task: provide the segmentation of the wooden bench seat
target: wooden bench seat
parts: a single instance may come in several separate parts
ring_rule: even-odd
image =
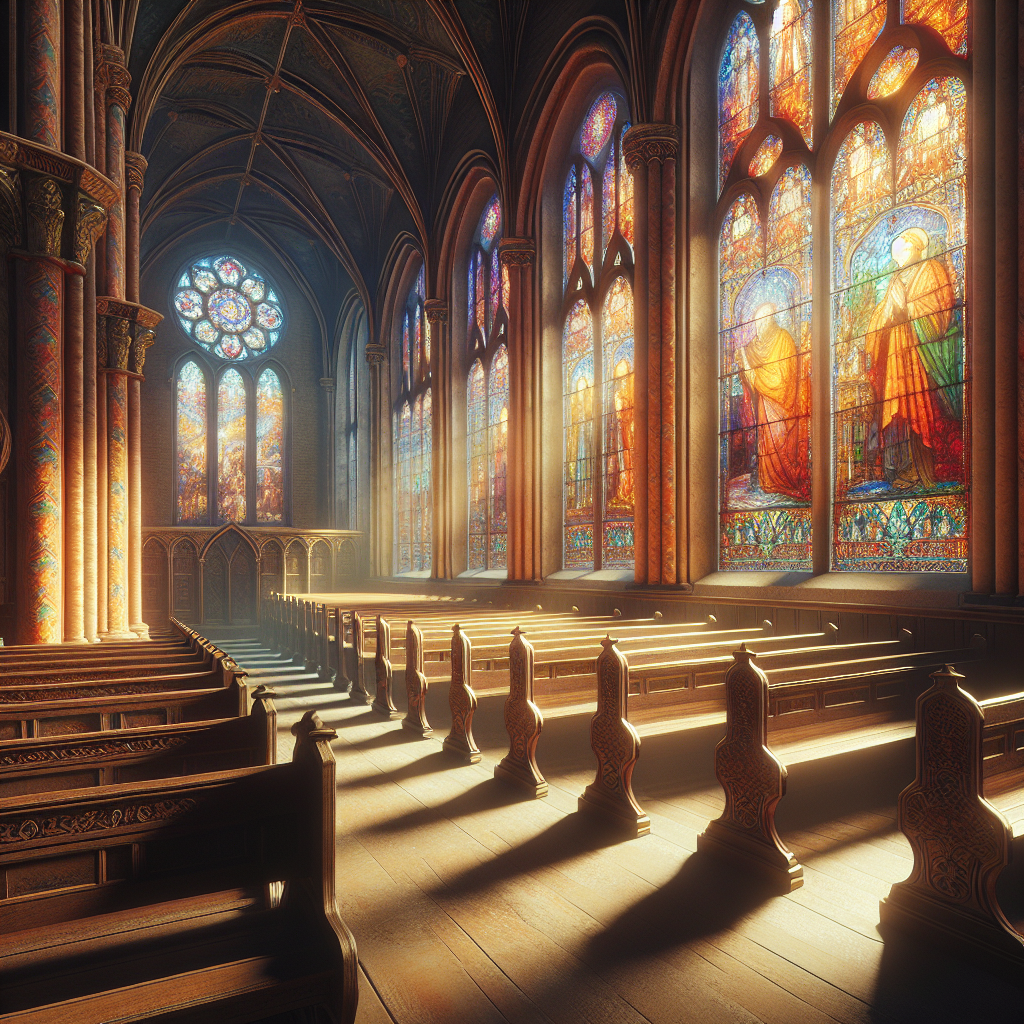
[[[294,728],[297,738],[293,762],[175,779],[132,783],[37,796],[0,799],[0,866],[6,885],[0,897],[0,1013],[3,1019],[35,1024],[104,1024],[112,1019],[195,1021],[256,1019],[301,1008],[322,1006],[337,1024],[353,1021],[357,1002],[357,965],[354,941],[338,915],[334,892],[334,759],[329,740],[336,735],[310,713]]]
[[[1006,918],[996,894],[996,883],[1010,860],[1014,839],[1024,835],[1024,693],[1018,692],[977,702],[963,686],[965,677],[950,664],[932,675],[933,685],[918,698],[916,709],[916,777],[900,795],[897,820],[913,851],[915,864],[909,878],[894,885],[880,906],[881,929],[905,931],[922,941],[958,950],[990,970],[998,970],[1024,989],[1024,934]]]
[[[0,798],[209,772],[274,763],[276,759],[276,713],[271,694],[262,687],[254,693],[250,715],[195,723],[141,727],[0,741]]]

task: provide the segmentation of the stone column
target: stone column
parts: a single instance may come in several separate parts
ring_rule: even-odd
[[[449,339],[449,312],[447,303],[444,299],[431,298],[424,301],[424,310],[428,325],[431,359],[431,381],[433,394],[432,433],[432,578],[448,579],[454,577],[453,556],[453,518],[450,446],[451,432],[451,357]]]
[[[126,208],[125,297],[132,302],[140,303],[140,204],[148,162],[141,154],[128,151],[124,153],[125,165]]]
[[[326,405],[327,451],[325,455],[327,468],[327,506],[328,526],[332,529],[337,528],[336,459],[336,447],[337,443],[336,432],[335,384],[334,378],[324,377],[318,381],[325,396]]]
[[[378,497],[371,507],[370,540],[370,574],[378,576],[388,574],[390,570],[390,552],[386,550],[391,530],[384,517],[390,513],[394,498],[387,500],[391,483],[390,478],[385,472],[383,461],[384,433],[391,431],[391,420],[386,407],[386,370],[387,354],[385,346],[371,343],[366,346],[366,358],[369,366],[370,386],[370,481],[371,493]]]
[[[669,124],[637,124],[627,132],[623,145],[626,163],[635,180],[636,226],[634,301],[635,316],[637,432],[635,458],[635,578],[638,583],[673,584],[678,580],[676,540],[676,333],[675,170],[679,144],[679,128]]]
[[[499,260],[509,279],[509,420],[507,482],[508,544],[508,579],[513,580],[541,580],[540,473],[541,412],[539,347],[534,332],[533,304],[535,247],[532,239],[508,237],[499,242]]]
[[[106,104],[106,174],[121,193],[109,212],[106,236],[106,293],[113,298],[126,299],[125,223],[125,121],[131,102],[129,89],[130,77],[125,66],[123,52],[115,46],[104,44],[103,51],[107,82],[105,94]]]
[[[24,21],[23,136],[55,150],[60,150],[62,141],[61,101],[62,89],[61,74],[62,40],[60,0],[27,0],[19,6]]]

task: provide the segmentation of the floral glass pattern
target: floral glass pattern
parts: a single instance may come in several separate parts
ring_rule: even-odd
[[[866,96],[872,100],[884,98],[896,92],[903,86],[918,64],[920,55],[916,48],[906,48],[901,45],[896,45],[883,60],[870,80]]]
[[[259,378],[256,389],[256,513],[257,523],[279,523],[283,521],[283,458],[284,397],[279,376],[270,368],[263,371]]]
[[[246,517],[246,390],[244,380],[239,372],[229,368],[221,377],[218,388],[217,407],[218,506],[218,518],[222,521],[244,522]]]
[[[219,358],[237,361],[262,355],[277,342],[284,327],[284,314],[278,297],[261,272],[230,255],[202,259],[191,265],[179,278],[172,300],[182,330],[199,345]]]
[[[584,122],[580,137],[580,148],[583,156],[589,160],[595,160],[602,152],[610,139],[617,112],[617,104],[611,92],[606,92],[594,102]]]
[[[200,523],[206,520],[208,496],[207,451],[207,392],[205,375],[195,362],[189,361],[181,369],[178,377],[176,411],[177,426],[176,453],[177,470],[176,479],[178,521],[182,523]]]

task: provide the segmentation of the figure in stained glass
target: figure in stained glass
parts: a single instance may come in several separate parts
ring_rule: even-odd
[[[266,369],[260,376],[256,391],[256,447],[257,521],[272,523],[283,521],[283,462],[282,458],[283,440],[284,400],[280,380],[274,370]]]
[[[179,372],[177,390],[177,502],[178,522],[193,523],[205,521],[207,510],[208,485],[207,480],[207,410],[205,377],[196,363],[190,360]]]
[[[217,431],[218,453],[218,516],[223,521],[245,522],[246,514],[246,389],[241,374],[230,368],[222,375],[218,389]]]
[[[832,102],[831,109],[834,114],[845,90],[862,59],[884,27],[886,15],[886,0],[832,0],[833,58],[832,91]]]
[[[773,16],[770,40],[771,115],[789,119],[799,130],[809,148],[812,142],[812,38],[812,0],[781,0]]]
[[[720,188],[724,184],[737,150],[757,121],[759,110],[758,90],[759,84],[759,45],[756,30],[748,14],[741,12],[734,21],[729,31],[719,71],[718,82]]]

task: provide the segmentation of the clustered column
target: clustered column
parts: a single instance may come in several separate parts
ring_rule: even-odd
[[[647,427],[636,434],[636,549],[635,578],[638,583],[671,584],[678,582],[677,553],[676,409],[677,395],[676,364],[676,278],[675,225],[676,162],[679,146],[679,129],[669,124],[637,124],[628,131],[622,144],[627,165],[634,176],[637,213],[635,271],[636,410],[638,423]]]
[[[386,432],[390,437],[390,418],[382,412],[386,405],[387,376],[383,369],[387,361],[387,352],[384,346],[371,342],[366,345],[366,358],[369,366],[370,388],[369,422],[378,426],[370,432],[370,489],[377,497],[371,508],[371,515],[375,520],[370,531],[371,542],[370,563],[372,575],[388,575],[391,571],[389,553],[385,550],[393,527],[388,515],[395,497],[390,501],[386,500],[391,488],[390,476],[384,463],[384,447],[382,438]]]
[[[508,578],[514,580],[541,580],[540,492],[538,488],[541,400],[539,391],[541,376],[533,319],[534,263],[535,247],[532,239],[508,237],[499,242],[499,259],[509,278],[509,414],[510,422],[507,479],[508,521]]]
[[[424,310],[428,325],[431,360],[432,410],[432,458],[431,473],[433,514],[432,519],[432,563],[431,574],[433,578],[451,578],[455,575],[453,563],[453,523],[451,465],[449,450],[451,438],[451,356],[449,340],[449,312],[447,303],[444,299],[431,298],[424,301]]]

